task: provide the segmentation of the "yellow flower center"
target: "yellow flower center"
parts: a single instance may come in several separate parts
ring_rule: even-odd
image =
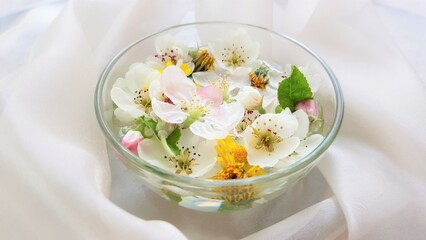
[[[136,96],[133,98],[133,102],[136,104],[146,112],[150,112],[151,108],[151,100],[149,96],[149,90],[147,87],[143,87],[145,88],[138,91],[135,91]]]
[[[215,60],[213,56],[210,54],[209,54],[208,50],[200,50],[195,57],[193,61],[195,65],[194,72],[201,71],[215,70],[215,68],[214,64]]]
[[[269,67],[264,64],[263,64],[257,69],[249,73],[249,77],[251,82],[251,86],[254,87],[258,88],[262,90],[265,90],[269,79],[268,73],[269,75]]]
[[[246,163],[247,161],[247,152],[245,148],[241,146],[237,147],[238,148],[233,149],[232,153],[233,159],[234,157],[235,162],[240,163]]]

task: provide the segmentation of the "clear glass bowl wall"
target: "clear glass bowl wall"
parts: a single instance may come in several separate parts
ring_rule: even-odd
[[[111,61],[102,74],[97,87],[95,97],[95,107],[99,123],[105,135],[108,153],[110,160],[120,160],[131,170],[144,181],[149,188],[165,198],[188,208],[204,211],[219,211],[243,209],[262,204],[276,197],[295,184],[311,170],[334,140],[341,124],[343,116],[343,100],[338,82],[333,73],[320,57],[303,45],[291,38],[260,27],[233,23],[213,22],[197,23],[176,26],[148,36],[137,41],[122,51]],[[320,102],[323,109],[325,125],[323,142],[309,155],[286,168],[274,173],[252,178],[233,180],[219,180],[199,179],[171,173],[151,165],[138,157],[122,146],[117,135],[120,124],[113,116],[114,106],[110,96],[110,91],[117,78],[123,77],[132,63],[145,61],[147,57],[155,54],[155,39],[164,34],[170,34],[185,40],[192,47],[202,46],[217,39],[226,37],[228,33],[236,30],[243,27],[253,40],[260,44],[260,54],[259,58],[271,63],[283,66],[287,64],[302,66],[308,65],[312,72],[319,73],[322,78],[320,87],[315,95],[315,100]]]

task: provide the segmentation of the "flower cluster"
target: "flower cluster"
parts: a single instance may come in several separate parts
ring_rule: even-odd
[[[200,47],[192,47],[184,41],[171,35],[165,35],[156,39],[155,53],[144,61],[132,64],[123,78],[118,78],[111,91],[111,97],[116,106],[114,114],[124,127],[120,128],[122,145],[154,166],[179,174],[221,180],[247,178],[262,175],[290,165],[313,151],[324,140],[321,134],[323,125],[321,109],[313,97],[319,85],[320,77],[309,72],[307,67],[297,67],[293,65],[275,66],[260,58],[260,47],[243,29],[239,29],[227,37]]]

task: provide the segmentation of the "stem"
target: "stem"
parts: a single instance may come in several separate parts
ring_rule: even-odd
[[[172,156],[176,156],[172,150],[170,148],[167,142],[166,138],[162,138],[160,139],[163,146],[167,153]]]
[[[261,114],[265,114],[266,112],[266,110],[262,107],[261,106],[258,110],[259,113]]]

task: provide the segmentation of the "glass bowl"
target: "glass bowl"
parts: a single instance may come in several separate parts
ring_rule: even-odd
[[[152,190],[166,199],[188,208],[203,211],[220,211],[244,209],[253,207],[266,202],[278,196],[295,184],[302,178],[315,166],[334,140],[340,127],[343,117],[343,98],[339,84],[334,74],[324,61],[314,52],[299,42],[289,37],[262,27],[244,24],[220,22],[201,22],[174,26],[140,39],[124,49],[113,58],[102,73],[97,86],[95,96],[95,109],[98,121],[105,136],[109,158],[113,160],[120,160],[141,179]],[[124,76],[130,65],[135,62],[144,61],[147,57],[155,54],[155,39],[164,34],[170,34],[179,37],[184,40],[192,47],[202,46],[221,37],[225,34],[240,28],[244,28],[253,40],[260,44],[260,58],[270,63],[278,64],[283,66],[289,63],[299,66],[309,65],[310,69],[320,75],[322,79],[320,87],[315,95],[315,99],[321,103],[324,116],[324,139],[318,147],[302,159],[276,172],[251,178],[227,180],[216,180],[195,178],[184,175],[175,174],[159,168],[145,161],[120,144],[120,140],[118,136],[117,121],[114,117],[114,105],[110,95],[111,88],[117,78]]]

